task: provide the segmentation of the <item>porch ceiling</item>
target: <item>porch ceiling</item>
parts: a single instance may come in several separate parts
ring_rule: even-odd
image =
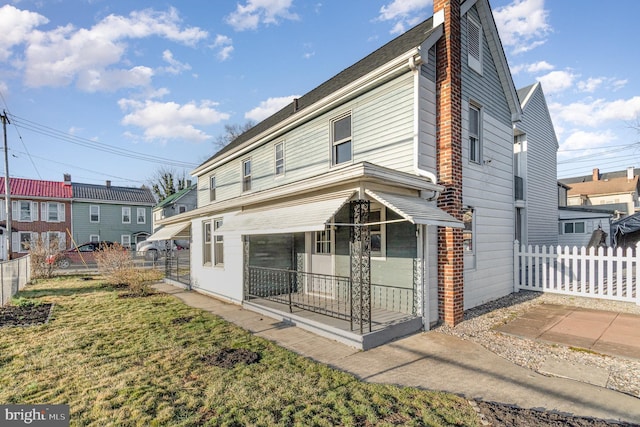
[[[422,198],[388,193],[378,191],[366,190],[366,194],[397,213],[404,218],[414,224],[434,225],[439,226],[459,228],[464,228],[464,223],[442,210],[429,204],[427,200]]]
[[[166,240],[175,239],[188,239],[190,236],[190,230],[191,222],[182,223],[165,226],[161,228],[157,231],[147,238],[147,240],[152,241]]]
[[[246,210],[226,219],[217,232],[241,231],[247,235],[270,234],[288,233],[324,230],[326,225],[330,220],[354,194],[353,189],[319,196],[299,199],[292,203],[276,205],[268,208]]]

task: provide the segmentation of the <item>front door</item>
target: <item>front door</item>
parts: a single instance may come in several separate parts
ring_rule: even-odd
[[[313,232],[313,245],[311,259],[311,266],[312,278],[308,283],[308,287],[307,291],[310,293],[332,298],[334,294],[333,265],[334,237],[334,232],[331,226],[327,226],[324,230]]]

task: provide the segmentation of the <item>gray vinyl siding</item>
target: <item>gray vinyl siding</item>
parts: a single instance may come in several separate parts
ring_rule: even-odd
[[[101,241],[111,241],[121,243],[121,236],[126,234],[130,235],[132,244],[135,243],[133,233],[145,232],[151,235],[153,226],[151,207],[147,206],[119,204],[110,204],[87,202],[72,202],[72,208],[73,222],[72,226],[74,243],[78,245],[89,242],[91,235],[99,235]],[[91,205],[96,205],[100,206],[100,221],[92,224],[89,220],[89,210]],[[131,207],[131,223],[127,224],[122,224],[122,207]],[[145,224],[138,224],[136,216],[138,207],[144,208],[146,213],[146,219]]]
[[[215,173],[217,188],[216,201],[226,200],[242,195],[242,161],[250,157],[252,161],[252,185],[251,192],[261,191],[322,174],[340,166],[331,166],[330,128],[332,119],[344,113],[350,112],[352,119],[352,163],[359,163],[364,161],[410,173],[413,169],[413,77],[411,73],[406,73],[338,107],[332,111],[313,119],[282,136],[267,142],[246,155],[233,160],[204,175],[198,177],[198,207],[209,205],[209,177]],[[284,141],[285,153],[285,175],[276,177],[274,171],[274,144]]]
[[[467,60],[466,19],[462,19],[462,93],[463,197],[463,205],[473,207],[475,211],[475,259],[465,259],[465,310],[512,292],[513,285],[514,194],[513,189],[513,133],[510,110],[483,30],[483,38],[482,75],[469,68]],[[479,104],[481,108],[481,135],[482,145],[481,164],[476,164],[469,161],[468,113],[470,101]],[[469,12],[477,21],[481,22],[474,6]]]
[[[516,127],[526,133],[526,173],[524,180],[526,198],[525,216],[527,243],[534,245],[558,245],[557,219],[558,215],[557,184],[557,140],[553,126],[542,91],[538,85],[524,108],[521,122]]]

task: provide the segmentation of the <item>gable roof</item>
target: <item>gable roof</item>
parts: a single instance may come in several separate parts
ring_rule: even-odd
[[[189,192],[196,189],[197,185],[194,184],[181,190],[169,196],[155,206],[154,209],[163,208],[177,201]]]
[[[584,195],[588,195],[592,196],[599,195],[622,193],[629,193],[637,190],[639,180],[639,176],[634,176],[634,178],[630,180],[625,177],[583,182],[573,183],[569,184],[568,196]]]
[[[72,195],[72,187],[61,182],[38,180],[19,178],[9,178],[10,190],[11,196],[18,196],[44,198],[67,199],[71,199]],[[0,194],[5,196],[5,178],[0,178]]]
[[[232,150],[295,114],[353,82],[404,53],[421,45],[435,30],[433,23],[433,18],[429,18],[386,44],[364,58],[350,66],[301,97],[297,101],[293,101],[277,112],[249,129],[200,165],[196,170],[200,169],[204,165]],[[297,107],[294,111],[294,102],[297,102]]]
[[[532,94],[533,94],[533,89],[540,83],[535,83],[528,86],[521,88],[517,90],[517,94],[522,108],[524,109],[527,102]]]
[[[599,181],[610,180],[616,178],[621,178],[627,176],[628,171],[626,170],[608,172],[602,173],[598,170]],[[575,183],[577,183],[593,181],[593,173],[589,175],[565,178],[560,179],[559,182],[570,186]],[[633,170],[634,176],[640,175],[640,168],[636,168]]]
[[[143,205],[148,205],[152,206],[156,204],[155,199],[148,188],[137,188],[99,185],[78,183],[72,183],[74,199],[91,200],[107,203],[111,202],[120,203],[133,203]]]

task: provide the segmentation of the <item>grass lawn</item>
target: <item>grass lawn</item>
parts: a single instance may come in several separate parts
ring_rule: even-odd
[[[19,295],[25,299],[55,304],[49,324],[35,326],[0,328],[0,403],[47,404],[63,403],[70,405],[71,425],[119,426],[272,425],[335,426],[402,425],[431,426],[450,425],[479,426],[475,413],[465,400],[453,395],[410,388],[364,383],[347,374],[316,363],[251,334],[211,314],[187,306],[173,297],[162,294],[136,298],[120,298],[120,291],[103,284],[98,276],[84,278],[71,276],[46,280],[30,286]],[[260,354],[259,363],[223,368],[207,363],[207,357],[224,348],[243,348]]]

